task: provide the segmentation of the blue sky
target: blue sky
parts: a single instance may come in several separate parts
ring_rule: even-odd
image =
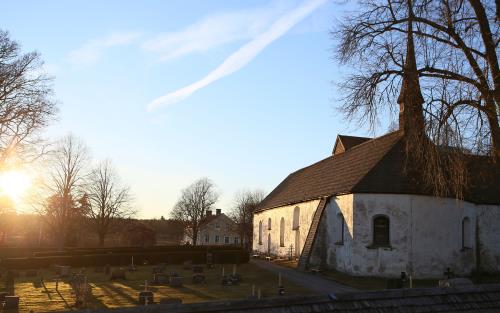
[[[229,211],[235,191],[246,189],[260,189],[269,192],[289,173],[328,156],[338,133],[369,135],[368,130],[346,122],[335,109],[339,95],[334,85],[348,69],[342,68],[332,59],[334,44],[328,33],[347,8],[345,4],[324,0],[285,1],[12,1],[4,3],[0,12],[1,28],[9,31],[12,38],[20,42],[24,51],[38,50],[46,62],[45,69],[55,77],[54,84],[60,115],[47,131],[47,137],[56,138],[71,133],[83,139],[91,149],[94,160],[110,158],[118,169],[123,181],[131,187],[141,217],[168,216],[182,188],[201,177],[208,177],[215,182],[221,195],[218,207]]]

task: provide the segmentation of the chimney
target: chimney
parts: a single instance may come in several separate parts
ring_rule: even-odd
[[[206,216],[211,216],[212,215],[212,211],[210,210],[206,210]]]
[[[407,47],[406,58],[403,70],[403,79],[400,94],[397,100],[400,107],[399,120],[399,129],[401,130],[407,135],[411,133],[419,135],[424,134],[424,126],[423,109],[422,105],[424,101],[420,88],[415,53],[413,38],[413,17],[412,2],[408,0],[408,18],[407,41]]]
[[[220,215],[221,213],[221,209],[216,209],[216,215]]]

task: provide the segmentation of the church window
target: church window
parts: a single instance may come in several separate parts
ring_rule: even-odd
[[[262,221],[259,222],[259,226],[258,241],[259,245],[262,245],[262,236],[263,230]]]
[[[285,230],[285,221],[283,217],[282,217],[280,221],[280,246],[283,247],[285,246],[284,242]]]
[[[471,236],[472,234],[471,227],[471,223],[469,217],[465,217],[462,221],[462,248],[471,248],[472,246],[472,240]]]
[[[271,230],[272,228],[272,222],[270,217],[268,220],[268,230]]]
[[[234,237],[234,243],[235,245],[239,244],[239,237]]]
[[[373,245],[376,246],[389,246],[390,244],[390,222],[388,217],[386,216],[378,216],[374,218],[373,223]]]
[[[220,239],[219,235],[216,235],[215,238],[215,242],[218,243],[219,243],[219,239]]]
[[[229,236],[225,236],[224,238],[224,242],[225,244],[229,244],[230,242],[230,237]]]
[[[299,228],[300,222],[300,208],[295,206],[293,214],[293,218],[292,229],[296,230],[297,229]]]
[[[344,215],[340,213],[338,214],[337,215],[337,223],[338,227],[337,234],[337,240],[336,244],[338,244],[342,245],[344,242],[344,233],[345,221],[343,216]]]
[[[205,242],[208,243],[209,241],[209,234],[205,234]]]

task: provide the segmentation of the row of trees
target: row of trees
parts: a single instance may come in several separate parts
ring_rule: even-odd
[[[64,246],[71,239],[76,228],[76,223],[85,222],[93,229],[98,237],[100,247],[104,244],[106,238],[117,222],[132,217],[135,213],[131,205],[131,197],[129,188],[121,184],[118,174],[109,160],[100,161],[97,165],[90,166],[90,159],[87,147],[82,141],[72,136],[68,136],[57,143],[56,148],[47,154],[47,178],[43,180],[41,194],[46,196],[39,201],[35,201],[35,208],[50,227],[58,241],[58,246]]]
[[[181,195],[174,207],[171,213],[171,218],[181,221],[191,230],[185,234],[192,240],[195,246],[197,243],[200,224],[205,217],[207,210],[213,211],[219,198],[219,194],[216,190],[215,184],[209,178],[201,178],[181,191]],[[243,245],[248,244],[251,248],[252,234],[252,214],[264,197],[264,192],[258,190],[253,191],[240,191],[235,195],[233,205],[230,210],[229,216],[236,224],[241,238],[240,243]]]

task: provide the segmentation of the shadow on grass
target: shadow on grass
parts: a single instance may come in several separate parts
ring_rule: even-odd
[[[112,297],[113,297],[113,293],[116,295],[125,299],[131,303],[136,304],[138,303],[137,298],[134,298],[122,290],[118,287],[113,285],[114,284],[107,282],[109,283],[104,283],[100,284],[101,289],[106,292]],[[129,287],[138,293],[136,289],[129,286],[123,281],[120,281],[122,284]]]

